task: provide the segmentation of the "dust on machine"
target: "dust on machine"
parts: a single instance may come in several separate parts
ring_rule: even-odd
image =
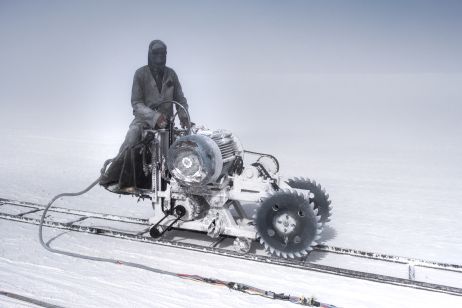
[[[104,171],[99,183],[108,190],[117,194],[126,194],[151,199],[155,215],[149,220],[152,225],[150,231],[151,236],[159,238],[172,229],[199,231],[213,238],[228,237],[234,238],[233,247],[237,252],[248,253],[255,241],[259,241],[269,254],[285,258],[305,257],[318,243],[324,226],[330,220],[331,210],[329,195],[318,183],[305,177],[283,178],[279,175],[279,163],[273,155],[246,150],[233,133],[223,129],[211,129],[191,122],[188,104],[175,71],[166,65],[167,47],[160,39],[149,43],[148,64],[138,69],[134,76],[131,100],[134,117],[117,156]]]

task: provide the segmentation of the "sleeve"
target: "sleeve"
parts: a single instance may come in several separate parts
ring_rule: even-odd
[[[182,105],[185,109],[189,111],[188,106],[187,100],[184,95],[182,89],[182,88],[177,75],[173,70],[173,76],[174,88],[173,99]],[[179,115],[179,117],[186,117],[186,115],[185,111],[181,108],[177,106],[176,105],[176,109]]]
[[[160,115],[161,114],[152,110],[152,109],[145,105],[145,101],[143,85],[143,81],[140,70],[137,70],[134,76],[132,88],[131,103],[135,117],[141,120],[146,123],[153,128],[155,125]]]
[[[144,96],[143,86],[142,81],[141,74],[140,70],[137,70],[134,75],[132,88],[131,101],[132,107],[135,108],[135,105],[140,104],[144,104],[145,99]]]

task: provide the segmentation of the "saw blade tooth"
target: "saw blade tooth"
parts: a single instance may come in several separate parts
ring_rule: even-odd
[[[321,227],[321,232],[322,230],[323,224],[318,222],[317,225],[318,231]]]
[[[303,256],[299,253],[301,252],[295,252],[294,255],[295,257],[299,257],[299,258]]]
[[[287,253],[283,252],[281,252],[282,257],[287,259]]]
[[[310,208],[314,211],[315,207],[315,203],[313,201],[309,203]]]
[[[305,249],[308,254],[310,252],[313,251],[313,247],[311,247],[314,246],[318,245],[316,244],[318,243],[314,242],[312,244],[312,246],[311,246]]]
[[[333,202],[331,200],[327,200],[327,204],[329,205]]]
[[[310,193],[306,193],[305,196],[305,200],[309,202],[309,203],[313,202],[313,200],[310,195],[312,195]]]
[[[305,250],[300,251],[300,255],[301,253],[304,257],[305,256],[309,253]]]
[[[316,215],[314,216],[318,216],[318,208],[315,208],[310,206],[313,211],[313,213]]]
[[[280,251],[275,249],[275,253],[279,258],[281,254],[281,252]]]
[[[298,177],[294,177],[294,182],[299,181],[300,181],[300,178]]]
[[[271,254],[274,254],[275,250],[275,248],[270,246],[269,249]]]
[[[319,183],[315,186],[320,190],[322,190],[321,187],[321,185]]]
[[[328,201],[329,197],[329,194],[327,193],[326,192],[325,197]]]
[[[287,253],[288,257],[294,259],[294,257],[295,257],[293,253],[288,253],[288,255]]]
[[[331,207],[330,205],[328,208],[329,211],[332,211],[333,209],[332,205]]]
[[[316,185],[317,184],[315,180],[313,180],[312,183],[315,187]]]
[[[326,193],[326,189],[324,188],[322,188],[322,191],[325,195]]]
[[[259,239],[260,243],[260,244],[265,245],[266,244],[263,239],[263,238],[260,237],[260,241]]]
[[[306,177],[304,177],[304,181],[311,183],[311,182],[310,178]]]

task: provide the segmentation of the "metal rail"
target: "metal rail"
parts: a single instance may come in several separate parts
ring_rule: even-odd
[[[314,247],[314,251],[339,254],[368,259],[401,264],[409,264],[415,266],[447,271],[460,272],[462,273],[462,265],[440,262],[431,261],[415,258],[372,252],[355,249],[324,245],[321,244]],[[150,225],[148,219],[139,218],[116,215],[71,209],[59,207],[54,207],[49,210],[49,212],[54,212],[74,215],[89,218],[95,218],[144,225],[148,228]],[[0,204],[6,204],[32,208],[32,212],[40,211],[46,207],[36,203],[0,198]],[[21,216],[28,214],[29,212],[25,213],[20,213]]]
[[[189,250],[264,263],[313,271],[378,282],[455,295],[462,296],[462,288],[383,275],[312,263],[301,260],[283,259],[250,253],[242,254],[231,250],[188,243],[172,241],[161,239],[154,239],[144,234],[148,231],[135,234],[122,231],[117,231],[107,228],[75,225],[75,222],[63,223],[45,219],[44,226],[72,231],[88,233],[129,240]],[[411,262],[421,262],[427,267],[441,270],[460,271],[461,265],[440,263],[402,257],[364,252],[356,250],[320,245],[314,250],[330,253],[339,253],[364,258],[404,264]],[[114,221],[120,221],[140,225],[149,225],[145,219],[127,217],[60,208],[52,208],[50,211],[81,216],[85,218],[96,218]],[[0,219],[39,225],[40,219],[25,217],[26,213],[32,213],[28,210],[15,215],[0,212]],[[43,205],[0,198],[0,211],[3,204],[39,209],[43,209]]]

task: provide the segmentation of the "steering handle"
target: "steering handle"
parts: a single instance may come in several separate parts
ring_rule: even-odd
[[[158,111],[158,108],[162,105],[168,103],[172,103],[181,108],[184,110],[187,116],[188,123],[187,124],[187,135],[190,135],[191,127],[191,122],[189,112],[185,107],[178,102],[173,100],[166,100],[161,102],[153,109],[157,111]],[[175,118],[178,114],[178,112],[177,110],[171,118],[170,117],[170,122],[173,123],[175,119]]]

